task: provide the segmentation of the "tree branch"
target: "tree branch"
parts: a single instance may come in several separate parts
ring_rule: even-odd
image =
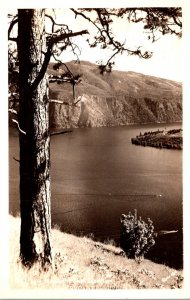
[[[15,158],[14,156],[13,158],[16,162],[20,163],[20,160]]]
[[[103,8],[95,8],[93,9],[87,9],[88,12],[94,11],[97,15],[97,19],[93,20],[89,17],[85,15],[85,13],[86,9],[78,9],[80,10],[71,9],[75,14],[76,18],[78,15],[80,16],[87,20],[91,23],[98,29],[98,33],[94,38],[94,42],[92,43],[91,44],[89,40],[86,41],[89,43],[90,47],[95,47],[99,44],[100,44],[102,49],[106,48],[108,45],[112,47],[114,52],[112,56],[112,60],[115,55],[116,55],[120,53],[122,54],[125,50],[129,55],[136,55],[143,58],[148,58],[152,56],[152,53],[146,51],[143,53],[139,48],[132,50],[126,47],[125,46],[125,42],[122,43],[116,40],[114,36],[110,27],[110,25],[113,21],[110,17],[110,15],[115,16],[113,15],[122,17],[124,13],[125,14],[128,13],[132,14],[136,13],[134,9],[123,9],[120,14],[120,10],[112,9],[111,10]],[[111,57],[104,66],[103,64],[101,71],[106,70],[106,68],[111,66]]]
[[[12,93],[8,93],[8,97],[14,96],[12,97],[14,97],[18,94],[14,92]]]
[[[51,103],[55,103],[59,104],[70,105],[68,104],[70,103],[66,102],[60,100],[54,99],[50,99],[49,102]]]
[[[30,90],[35,90],[38,86],[40,82],[43,78],[45,74],[52,54],[52,49],[54,45],[55,44],[67,38],[76,36],[84,34],[88,34],[88,32],[87,30],[83,30],[81,31],[72,33],[65,33],[55,37],[50,38],[48,48],[46,53],[45,54],[45,58],[42,66],[40,71],[38,75],[32,84],[30,88],[32,89]]]
[[[182,28],[182,22],[178,21],[176,17],[173,15],[172,16],[172,17],[174,21],[176,24],[177,25],[181,28]]]
[[[17,120],[13,119],[12,118],[12,122],[17,124],[17,127],[19,131],[20,132],[25,135],[26,135],[26,132],[21,129],[19,125],[19,122]]]
[[[17,42],[17,38],[10,37],[11,32],[15,24],[18,23],[18,18],[14,19],[13,19],[10,24],[8,31],[8,40],[10,40],[16,42]]]
[[[75,19],[79,14],[81,16],[95,26],[98,30],[99,32],[100,30],[100,29],[95,22],[94,22],[82,12],[81,11],[77,11],[76,9],[71,8],[71,11],[74,12],[75,16]]]
[[[50,76],[49,81],[50,82],[64,83],[68,82],[66,83],[70,83],[71,79],[70,77],[60,78],[55,77],[57,78],[51,78]]]
[[[54,132],[50,133],[50,136],[56,135],[69,133],[73,131],[71,130],[65,130],[58,132]]]
[[[67,102],[55,99],[50,99],[49,102],[52,103],[57,103],[58,104],[71,106],[75,106],[81,101],[81,97],[79,97],[77,101],[71,104]]]
[[[68,26],[69,25],[56,23],[54,19],[51,15],[45,14],[45,17],[49,18],[51,20],[52,24],[52,33],[54,33],[54,28],[55,24],[57,26],[63,27],[63,26],[68,30],[69,29]]]
[[[17,38],[9,37],[8,40],[10,41],[17,42]]]
[[[67,38],[73,37],[76,36],[85,34],[89,34],[88,30],[81,30],[83,31],[76,32],[64,33],[59,35],[55,37],[50,38],[49,43],[52,46],[57,43]]]
[[[56,61],[59,63],[55,65],[58,65],[57,69],[58,68],[62,65],[64,65],[68,72],[73,78],[75,76],[73,74],[66,64],[61,61],[61,60],[56,57],[55,56],[54,52],[53,55],[52,53],[53,57],[55,60]]]
[[[75,106],[80,102],[82,97],[80,96],[79,96],[77,101],[72,104]]]
[[[13,109],[9,108],[11,109],[8,109],[9,112],[13,114],[18,115],[17,111]]]
[[[43,78],[47,70],[48,64],[49,64],[52,53],[52,45],[49,45],[46,53],[45,54],[44,62],[43,63],[41,69],[38,74],[38,75],[35,79],[31,86],[30,87],[30,88],[33,92],[38,86],[40,82]]]

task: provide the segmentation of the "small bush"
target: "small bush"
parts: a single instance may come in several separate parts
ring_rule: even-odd
[[[148,250],[155,244],[154,235],[155,237],[153,223],[150,219],[150,218],[147,219],[147,223],[140,218],[142,217],[137,218],[137,210],[134,210],[134,215],[130,212],[129,211],[128,215],[122,214],[120,221],[121,221],[122,231],[121,229],[120,244],[121,248],[124,250],[128,258],[134,258],[139,262],[144,258],[144,254],[148,252]]]

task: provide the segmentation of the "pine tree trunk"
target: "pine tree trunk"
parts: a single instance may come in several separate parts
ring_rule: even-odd
[[[19,67],[19,92],[20,96],[19,125],[26,134],[20,132],[19,136],[20,146],[20,203],[21,223],[20,246],[20,256],[23,264],[30,266],[37,260],[40,260],[43,264],[47,262],[51,262],[51,250],[50,239],[51,219],[50,202],[51,198],[50,185],[50,147],[49,124],[48,84],[47,75],[44,76],[36,88],[32,88],[32,84],[38,75],[44,60],[44,54],[46,50],[45,29],[45,11],[41,9],[37,10],[27,9],[20,9],[18,12],[18,45]]]

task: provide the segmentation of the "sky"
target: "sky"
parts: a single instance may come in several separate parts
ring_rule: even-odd
[[[115,58],[115,65],[113,69],[125,71],[132,71],[154,76],[182,82],[183,78],[182,49],[183,38],[179,38],[174,35],[167,34],[166,36],[160,35],[157,41],[153,43],[146,37],[148,37],[143,28],[143,23],[134,24],[126,22],[126,20],[118,20],[114,20],[113,27],[115,35],[121,42],[126,41],[126,45],[131,47],[131,49],[136,49],[139,45],[144,50],[153,51],[153,56],[149,59],[145,59],[129,55],[125,52],[121,55],[117,55]],[[76,43],[80,50],[79,59],[89,61],[93,63],[96,63],[101,61],[106,62],[113,53],[113,52],[108,49],[103,50],[97,47],[95,48],[90,48],[85,40],[95,34],[94,26],[90,26],[89,22],[80,17],[75,18],[74,13],[67,8],[63,8],[59,9],[57,8],[54,15],[52,9],[47,9],[47,13],[55,17],[56,15],[56,22],[66,24],[74,31],[72,32],[88,29],[90,34],[80,37],[76,37],[71,40]],[[64,51],[61,59],[65,62],[76,59],[72,52],[68,51]],[[48,32],[51,27],[51,23],[47,18],[46,25]],[[17,29],[15,25],[15,34]]]
[[[126,40],[127,41],[126,45],[130,45],[131,48],[135,48],[141,45],[143,50],[153,51],[153,56],[147,60],[133,56],[129,56],[125,51],[122,55],[118,55],[115,60],[115,65],[114,69],[125,71],[133,71],[177,81],[182,81],[182,38],[180,39],[173,35],[160,35],[158,40],[153,43],[147,39],[147,35],[144,31],[142,23],[135,24],[130,22],[130,24],[125,21],[120,21],[116,20],[114,23],[114,32],[117,38],[122,42]],[[110,57],[112,53],[108,49],[102,50],[97,48],[90,48],[85,41],[86,37],[84,35],[83,37],[73,38],[73,40],[79,47],[81,51],[80,60],[86,60],[95,63]],[[57,9],[56,12],[57,21],[67,23],[75,31],[77,31],[89,28],[89,23],[78,16],[76,20],[72,12],[71,14],[68,10],[62,9]],[[76,58],[71,53],[65,51],[62,57],[65,62]],[[89,31],[95,33],[91,27]]]

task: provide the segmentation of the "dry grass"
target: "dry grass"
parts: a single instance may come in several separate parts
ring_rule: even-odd
[[[35,265],[29,270],[23,268],[19,260],[19,231],[20,219],[10,216],[10,269],[11,279],[10,277],[11,288],[33,289],[35,288],[46,289],[50,288],[73,289],[150,289],[155,288],[166,289],[181,288],[183,280],[182,271],[177,271],[166,266],[153,263],[153,262],[146,260],[139,264],[134,260],[128,259],[122,255],[121,249],[111,245],[95,242],[88,238],[84,237],[77,237],[73,235],[63,233],[56,229],[52,229],[53,261],[52,268],[44,272],[38,264]]]

